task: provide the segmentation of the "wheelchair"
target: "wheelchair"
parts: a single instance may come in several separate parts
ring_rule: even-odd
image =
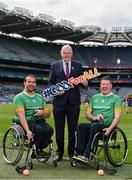
[[[92,142],[91,146],[90,155],[90,159],[91,163],[94,159],[95,163],[94,164],[96,169],[98,170],[100,167],[99,161],[102,161],[104,158],[104,167],[106,168],[108,167],[108,163],[113,167],[117,167],[122,166],[126,159],[128,152],[128,144],[126,136],[122,129],[118,127],[116,127],[110,134],[108,137],[104,136],[104,132],[100,132],[96,134],[95,135]],[[77,162],[76,159],[73,158],[72,162],[71,160],[71,164],[74,168],[75,167]],[[89,165],[89,162],[88,163]]]
[[[54,167],[57,167],[57,163],[56,156],[53,150],[53,141],[50,142],[47,148],[48,148],[48,152],[45,156],[41,157],[37,155],[36,148],[34,141],[30,141],[28,140],[24,131],[22,127],[18,124],[13,123],[13,125],[12,126],[8,128],[3,137],[2,144],[2,152],[4,160],[9,164],[14,166],[19,163],[22,158],[24,152],[27,152],[25,163],[26,168],[30,168],[31,169],[33,168],[32,157],[32,153],[34,152],[36,156],[35,158],[40,162],[47,162],[50,157],[52,158],[52,162]]]

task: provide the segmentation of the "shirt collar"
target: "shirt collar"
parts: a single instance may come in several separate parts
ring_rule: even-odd
[[[30,97],[34,97],[35,96],[35,92],[33,95],[29,95],[27,92],[23,91],[23,93]]]
[[[104,97],[109,96],[113,94],[113,92],[108,93],[110,94],[104,95],[101,93],[99,94],[102,96],[106,96]]]
[[[66,62],[62,59],[63,64],[64,66],[67,62],[69,64],[69,66],[71,66],[71,62],[72,61]]]

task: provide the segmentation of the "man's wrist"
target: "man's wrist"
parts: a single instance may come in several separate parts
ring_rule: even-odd
[[[94,121],[96,121],[96,117],[93,116],[92,119]]]

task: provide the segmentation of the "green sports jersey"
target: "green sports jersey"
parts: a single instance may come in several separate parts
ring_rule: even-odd
[[[27,121],[29,121],[33,119],[35,112],[35,110],[39,109],[43,109],[45,105],[45,102],[42,96],[36,93],[33,95],[32,96],[27,94],[28,93],[22,92],[18,94],[17,94],[14,99],[13,103],[15,107],[16,113],[13,119],[15,123],[16,122],[19,122],[19,118],[17,114],[17,112],[22,111],[24,110],[25,112],[25,116]]]
[[[98,94],[93,96],[90,100],[89,107],[87,108],[92,110],[92,115],[95,116],[96,116],[102,113],[104,117],[104,125],[105,127],[109,126],[112,122],[114,117],[114,113],[116,112],[120,112],[121,110],[122,103],[121,98],[113,93],[108,94],[110,95],[106,95]]]

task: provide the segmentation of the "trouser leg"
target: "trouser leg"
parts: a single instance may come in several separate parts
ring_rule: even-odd
[[[89,133],[90,123],[82,123],[78,125],[77,130],[77,142],[76,151],[77,155],[83,155],[84,152],[87,144],[87,140],[89,137]]]
[[[98,122],[92,122],[91,124],[90,122],[89,131],[89,138],[88,138],[86,147],[83,156],[84,154],[84,156],[89,158],[90,157],[91,147],[92,142],[95,135],[96,134],[99,132],[101,132],[103,128],[102,124]]]
[[[78,106],[73,106],[75,107],[68,108],[67,116],[68,132],[68,152],[69,156],[73,156],[74,155],[75,145],[75,132],[77,127],[79,116],[80,111],[80,107]]]
[[[58,147],[57,151],[59,154],[59,156],[63,156],[64,152],[64,135],[65,119],[65,114],[66,114],[65,110],[58,107],[54,107],[53,111],[54,117],[55,129],[56,133],[56,137],[57,149]]]
[[[47,146],[50,142],[51,141],[51,137],[53,134],[53,129],[50,125],[45,122],[43,121],[45,120],[36,120],[35,127],[33,134],[34,134],[34,139],[36,146],[37,149],[42,149],[46,147],[47,147]],[[32,130],[33,124],[35,122],[31,121],[30,120],[29,125],[30,130]]]

